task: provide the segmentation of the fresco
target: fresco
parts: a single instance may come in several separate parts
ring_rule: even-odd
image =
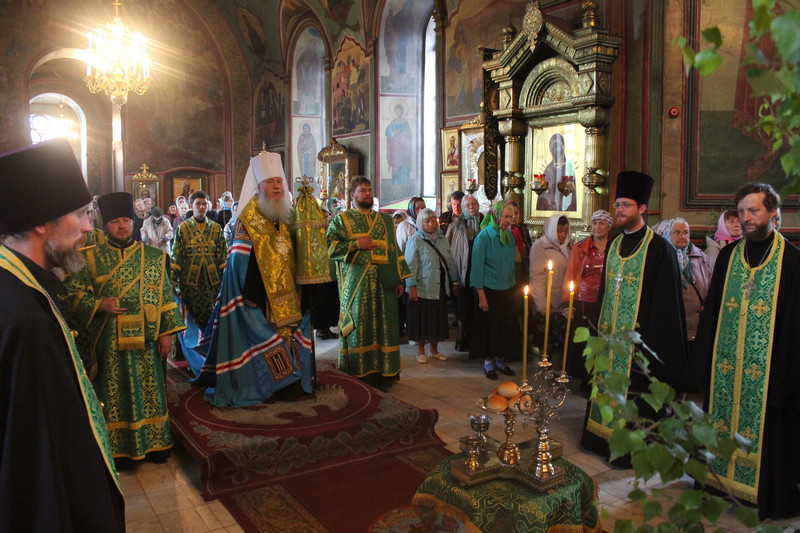
[[[171,0],[138,4],[133,11],[138,27],[151,41],[161,43],[152,49],[153,80],[150,89],[144,95],[131,97],[123,109],[124,138],[127,153],[135,154],[135,159],[126,157],[126,167],[130,170],[136,169],[145,162],[156,170],[192,166],[219,171],[224,170],[224,112],[223,101],[230,96],[223,95],[221,81],[226,76],[219,68],[224,64],[218,51],[195,16],[184,9],[183,5]]]
[[[303,32],[296,44],[292,71],[295,77],[292,87],[292,114],[306,116],[321,116],[324,80],[324,69],[323,58],[325,51],[319,31],[313,26]]]
[[[415,0],[396,0],[388,2],[383,14],[382,33],[379,58],[380,85],[379,89],[381,94],[397,94],[408,95],[415,94],[422,64],[421,57],[424,42],[422,21],[428,17],[432,8],[432,2]]]
[[[370,69],[363,47],[350,36],[346,36],[333,60],[331,74],[333,135],[342,135],[367,131],[369,127],[369,113]]]
[[[290,173],[293,178],[303,175],[319,177],[320,164],[317,158],[317,154],[326,144],[322,136],[322,120],[318,117],[300,117],[294,116],[292,120],[292,156]],[[317,193],[319,188],[315,187]]]
[[[237,18],[238,26],[243,38],[254,55],[258,57],[262,56],[266,53],[267,49],[266,39],[263,27],[256,15],[246,9],[240,7],[237,10]]]
[[[255,117],[253,142],[255,147],[260,148],[263,141],[268,146],[285,146],[285,89],[286,85],[284,81],[272,71],[267,69],[263,73],[259,82],[256,87],[253,100],[255,104],[254,113]]]
[[[379,135],[380,135],[379,165],[380,173],[380,193],[383,205],[413,196],[419,189],[418,161],[417,163],[418,150],[414,149],[417,143],[418,127],[416,98],[381,98]]]
[[[520,26],[524,13],[526,0],[499,0],[489,3],[470,2],[463,0],[451,17],[449,26],[446,32],[445,48],[446,52],[445,74],[446,114],[449,118],[473,116],[479,112],[482,99],[482,60],[477,51],[479,46],[501,49],[502,45],[500,40],[502,29],[508,24],[510,19]]]

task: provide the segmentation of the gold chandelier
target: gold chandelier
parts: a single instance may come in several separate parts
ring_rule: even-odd
[[[115,14],[113,21],[97,31],[89,33],[89,47],[86,51],[87,71],[85,81],[91,93],[105,92],[119,109],[127,102],[129,91],[142,95],[148,90],[150,83],[149,59],[146,52],[147,41],[141,34],[130,32],[119,16],[120,0],[114,0]]]

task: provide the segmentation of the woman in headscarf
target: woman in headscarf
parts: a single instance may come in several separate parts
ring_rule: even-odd
[[[720,250],[727,245],[736,241],[742,238],[742,229],[738,215],[738,212],[734,209],[729,209],[720,215],[715,233],[706,237],[706,248],[705,252],[713,270],[713,267]]]
[[[405,258],[412,275],[404,281],[408,292],[407,327],[408,338],[418,343],[418,353],[416,358],[419,363],[426,363],[429,357],[444,361],[448,358],[438,351],[438,342],[449,338],[447,299],[449,295],[458,293],[458,275],[448,241],[439,229],[439,224],[435,213],[429,209],[424,209],[418,214],[417,223],[418,228],[407,244]],[[430,352],[426,356],[425,349],[425,342],[430,343]]]
[[[395,228],[397,245],[401,253],[404,255],[407,241],[416,233],[416,220],[417,214],[426,208],[424,200],[420,197],[415,197],[410,198],[406,214],[406,219],[398,223]],[[404,292],[398,299],[398,312],[400,329],[399,334],[402,339],[406,334],[406,321],[408,297]],[[415,345],[416,341],[410,340],[408,344]]]
[[[455,350],[469,352],[471,344],[470,339],[474,310],[475,290],[469,285],[469,280],[471,268],[471,254],[475,237],[479,234],[483,216],[479,211],[478,200],[472,195],[465,195],[461,202],[462,212],[450,225],[447,230],[446,236],[449,242],[459,277],[459,289],[456,299],[456,316],[459,326],[459,334],[455,344]]]
[[[470,358],[483,358],[486,378],[493,380],[498,380],[498,372],[512,377],[516,373],[505,364],[505,356],[515,351],[518,332],[508,330],[515,329],[516,320],[514,303],[515,295],[515,259],[516,250],[514,238],[508,228],[515,222],[514,206],[506,206],[500,201],[492,207],[483,222],[483,228],[475,239],[473,246],[470,283],[478,295],[478,309],[476,313],[475,327],[470,354]]]
[[[550,320],[547,352],[552,361],[560,360],[563,355],[561,351],[565,334],[567,301],[562,300],[562,288],[567,268],[571,248],[569,230],[569,221],[565,216],[556,214],[548,218],[544,224],[544,235],[535,241],[531,249],[530,258],[530,287],[534,309],[533,322],[537,334],[534,345],[541,346],[544,339],[545,313],[550,313]],[[548,265],[550,261],[553,271],[552,285],[549,310],[547,305]]]
[[[605,253],[613,223],[612,215],[606,210],[598,210],[593,213],[591,221],[591,235],[580,241],[572,247],[562,289],[562,301],[569,302],[569,285],[572,280],[574,289],[574,308],[573,323],[574,327],[596,325],[596,319],[599,313],[599,307],[597,300],[600,282],[602,277]],[[570,376],[582,378],[581,389],[588,385],[588,376],[583,363],[582,355],[585,343],[571,343],[567,370]]]
[[[421,210],[426,208],[425,201],[420,197],[412,197],[409,202],[407,210],[407,218],[396,227],[396,236],[397,244],[401,252],[405,253],[405,248],[407,241],[416,233],[416,219],[418,214]]]
[[[693,342],[696,335],[699,318],[705,303],[712,271],[711,263],[707,255],[690,241],[690,230],[688,222],[684,218],[677,217],[670,220],[662,236],[670,242],[677,252],[678,263],[681,274],[682,293],[685,311],[688,341]]]

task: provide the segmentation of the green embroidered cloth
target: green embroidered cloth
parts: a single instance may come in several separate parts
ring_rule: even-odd
[[[452,461],[466,461],[466,453],[460,453],[450,457],[441,463],[427,476],[414,497],[412,505],[419,507],[432,507],[443,513],[452,515],[484,531],[493,532],[515,533],[548,531],[552,533],[574,531],[588,532],[601,530],[596,506],[597,488],[591,477],[576,466],[563,459],[556,459],[553,464],[565,472],[565,482],[553,490],[541,493],[516,481],[506,480],[495,480],[471,487],[463,487],[450,474]]]

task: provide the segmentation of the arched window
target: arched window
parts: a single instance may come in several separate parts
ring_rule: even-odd
[[[66,95],[55,93],[43,93],[32,98],[29,102],[30,113],[29,118],[31,140],[33,144],[60,137],[67,139],[70,143],[81,166],[85,180],[87,173],[86,148],[86,117],[80,106],[73,100]]]
[[[310,26],[302,32],[295,42],[292,55],[291,104],[290,171],[292,178],[305,175],[310,177],[319,178],[320,170],[317,154],[326,144],[327,134],[323,118],[325,111],[325,73],[323,59],[326,50],[319,31],[315,26]],[[314,188],[317,195],[321,190],[317,183]]]

